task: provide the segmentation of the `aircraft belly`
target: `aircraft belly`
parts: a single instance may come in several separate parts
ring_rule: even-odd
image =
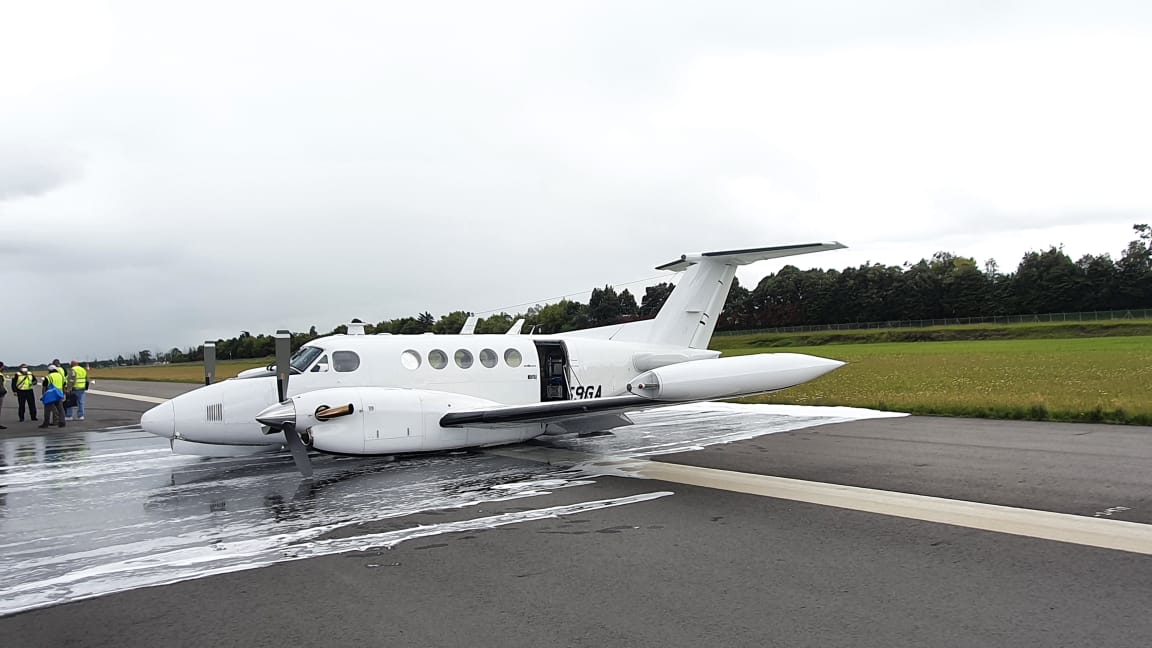
[[[283,443],[275,443],[260,445],[240,445],[205,443],[194,442],[181,439],[172,439],[169,445],[174,453],[180,454],[215,457],[235,457],[248,456],[265,453],[277,452],[283,449]]]
[[[197,443],[218,444],[237,444],[241,445],[254,444],[258,445],[269,443],[269,437],[263,433],[263,429],[259,424],[258,423],[210,424],[188,425],[177,431],[179,435],[177,438]]]

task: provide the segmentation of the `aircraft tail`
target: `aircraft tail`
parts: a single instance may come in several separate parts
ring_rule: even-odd
[[[730,290],[737,266],[750,264],[758,261],[844,248],[840,242],[828,242],[711,252],[682,256],[678,260],[656,267],[662,270],[684,271],[684,275],[674,289],[648,329],[648,342],[702,349],[707,347]]]

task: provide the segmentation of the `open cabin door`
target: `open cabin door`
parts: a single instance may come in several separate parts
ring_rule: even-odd
[[[568,357],[566,348],[562,341],[556,340],[534,341],[539,355],[540,379],[540,398],[542,402],[565,400],[569,400]]]

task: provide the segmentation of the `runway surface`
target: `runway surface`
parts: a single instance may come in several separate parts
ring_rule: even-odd
[[[1031,521],[1046,511],[1067,526],[1147,535],[1151,516],[1149,428],[1031,424],[917,418],[868,418],[876,413],[706,405],[648,414],[615,435],[476,453],[425,456],[397,461],[320,457],[316,481],[303,482],[285,457],[208,460],[169,454],[165,440],[149,437],[122,420],[120,410],[144,411],[148,402],[90,395],[89,421],[46,436],[1,436],[5,467],[0,470],[0,574],[0,635],[19,645],[257,645],[274,643],[444,645],[732,645],[1147,645],[1152,589],[1148,555],[1003,533],[868,512],[852,498],[895,497],[907,511],[941,509],[932,498],[997,505],[985,508]],[[107,382],[101,390],[162,398],[186,387]],[[809,504],[812,492],[832,488],[848,505]]]

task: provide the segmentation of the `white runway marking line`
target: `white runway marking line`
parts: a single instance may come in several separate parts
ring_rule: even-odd
[[[1074,544],[1152,555],[1152,525],[966,501],[761,475],[636,459],[581,456],[586,463],[576,466],[594,474],[631,476],[834,507]],[[492,452],[506,456],[550,462],[575,460],[578,453],[554,452],[540,447],[522,451]]]
[[[89,394],[133,400],[158,404],[166,402],[171,399],[115,392],[111,392],[99,390],[88,390]]]

